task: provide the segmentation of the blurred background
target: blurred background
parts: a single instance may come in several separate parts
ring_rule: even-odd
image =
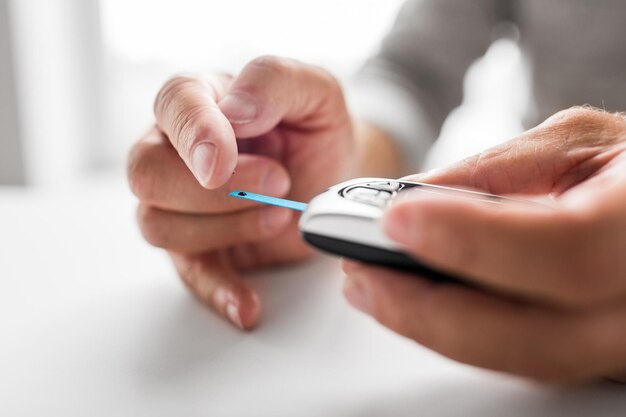
[[[98,177],[123,174],[127,149],[152,123],[152,101],[161,84],[172,74],[181,71],[224,71],[236,73],[247,61],[261,54],[273,54],[291,57],[326,67],[349,88],[351,76],[378,47],[380,41],[393,22],[402,0],[317,0],[313,2],[281,0],[0,0],[0,184],[63,188]],[[514,135],[521,130],[520,120],[528,100],[523,62],[512,31],[509,36],[495,42],[484,58],[475,63],[467,76],[465,103],[450,116],[426,166],[430,167],[450,162]]]

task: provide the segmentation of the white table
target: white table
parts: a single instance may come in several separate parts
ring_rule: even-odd
[[[249,278],[264,297],[264,318],[261,326],[252,333],[241,333],[213,315],[186,293],[163,253],[144,244],[134,223],[134,202],[121,178],[52,193],[34,190],[0,189],[0,416],[378,416],[612,416],[626,416],[626,387],[603,385],[573,389],[552,388],[454,363],[393,334],[348,307],[340,294],[341,276],[336,260],[322,257],[306,265],[261,273]]]

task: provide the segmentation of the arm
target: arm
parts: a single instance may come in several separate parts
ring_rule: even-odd
[[[398,153],[404,155],[404,171],[415,171],[429,147],[436,138],[447,115],[462,102],[463,79],[469,66],[487,50],[493,40],[492,35],[494,27],[500,22],[511,18],[510,3],[506,1],[490,0],[467,1],[463,0],[431,0],[421,1],[409,0],[402,8],[392,29],[383,41],[379,52],[367,62],[354,81],[351,102],[356,114],[390,136],[398,149]]]

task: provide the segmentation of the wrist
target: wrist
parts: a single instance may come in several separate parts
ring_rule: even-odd
[[[401,155],[394,142],[390,136],[382,130],[371,124],[362,120],[354,119],[353,126],[355,141],[356,158],[353,177],[373,177],[398,178],[406,173],[406,169],[403,165]]]

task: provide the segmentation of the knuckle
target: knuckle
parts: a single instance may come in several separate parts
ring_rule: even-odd
[[[204,113],[214,102],[210,95],[216,93],[214,88],[206,79],[191,75],[179,75],[167,80],[157,95],[154,105],[154,111],[159,123],[174,139],[174,144],[180,151],[181,145],[183,149],[191,147],[196,136],[205,133],[202,121]]]
[[[329,89],[341,91],[341,85],[337,78],[329,71],[321,67],[305,64],[288,58],[266,55],[253,59],[248,65],[249,68],[253,68],[262,71],[272,73],[280,78],[285,78],[289,77],[293,74],[304,70],[315,75],[317,79],[322,81],[322,85]]]
[[[247,66],[258,70],[270,72],[282,77],[286,76],[293,67],[293,61],[289,59],[281,57],[269,55],[265,55],[254,58]]]
[[[127,175],[130,188],[133,193],[141,200],[150,200],[154,190],[154,180],[152,170],[151,146],[144,143],[137,143],[132,149],[129,155],[127,165]]]
[[[181,154],[189,153],[197,138],[209,137],[209,128],[203,122],[203,116],[205,113],[206,105],[198,103],[192,104],[185,106],[183,110],[176,112],[172,120],[172,133],[176,140],[176,147]]]
[[[552,118],[556,121],[563,124],[585,125],[593,125],[597,124],[599,120],[603,119],[605,115],[603,111],[587,106],[576,106],[557,112]]]
[[[137,211],[137,220],[142,234],[145,240],[154,246],[164,248],[168,247],[168,234],[163,225],[158,210],[150,206],[144,204],[140,204]]]
[[[159,115],[163,114],[165,109],[169,108],[173,101],[185,88],[191,82],[191,78],[186,76],[178,75],[172,77],[165,82],[157,94],[154,103],[154,112],[159,118]]]
[[[598,138],[597,135],[607,128],[607,123],[613,116],[602,110],[595,109],[589,106],[579,106],[563,110],[550,117],[546,122],[548,132],[553,133],[556,138],[567,138],[565,142],[580,145],[597,142]]]

